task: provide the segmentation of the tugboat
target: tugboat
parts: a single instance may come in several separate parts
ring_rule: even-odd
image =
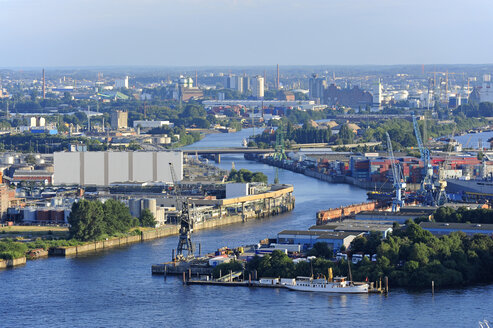
[[[334,277],[333,281],[328,281],[324,278],[314,279],[310,277],[297,277],[292,284],[287,284],[285,285],[288,289],[298,291],[314,292],[337,293],[356,293],[360,294],[369,292],[369,285],[366,283],[355,283],[346,279],[346,277]]]

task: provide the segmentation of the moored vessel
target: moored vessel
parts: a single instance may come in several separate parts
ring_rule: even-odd
[[[369,285],[366,283],[357,283],[347,280],[346,277],[334,277],[333,281],[329,281],[323,278],[314,279],[310,277],[297,277],[292,284],[285,284],[286,287],[292,290],[300,291],[313,292],[338,293],[369,293]]]

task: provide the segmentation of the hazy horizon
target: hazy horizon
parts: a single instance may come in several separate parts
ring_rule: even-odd
[[[283,66],[331,66],[464,65],[472,64],[487,65],[493,62],[493,43],[489,41],[490,20],[493,15],[493,2],[486,0],[459,1],[455,0],[415,1],[411,3],[403,0],[284,0],[263,1],[259,0],[187,0],[175,1],[143,0],[139,1],[125,0],[74,0],[70,1],[50,0],[0,0],[0,27],[3,32],[3,50],[0,54],[0,67],[8,68],[37,67],[57,68],[126,67],[255,67],[279,64]]]

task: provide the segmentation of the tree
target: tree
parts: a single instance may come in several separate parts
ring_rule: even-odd
[[[347,124],[343,124],[340,129],[339,132],[338,138],[341,140],[343,144],[349,144],[353,142],[354,138],[354,132],[350,130]]]
[[[102,203],[98,201],[89,201],[84,199],[73,204],[71,213],[68,218],[70,226],[69,230],[71,238],[74,238],[82,241],[95,240],[101,236],[102,236],[105,231],[104,214]]]
[[[143,227],[150,227],[154,228],[156,226],[157,222],[154,217],[154,216],[150,210],[148,209],[144,209],[141,213],[140,218],[139,216],[140,225]]]
[[[73,204],[71,213],[68,219],[71,226],[69,227],[70,237],[82,241],[97,240],[106,236],[110,236],[119,233],[126,233],[133,227],[137,226],[139,223],[138,219],[132,217],[128,209],[123,203],[111,199],[106,201],[104,204],[97,200],[91,201],[82,199],[78,202]]]
[[[34,155],[32,154],[28,154],[25,158],[26,163],[33,165],[36,164],[36,159]]]

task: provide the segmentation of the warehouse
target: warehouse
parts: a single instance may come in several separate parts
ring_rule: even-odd
[[[169,183],[173,182],[169,163],[172,163],[175,173],[175,179],[180,182],[183,177],[183,155],[181,151],[143,152],[54,152],[54,185],[62,185],[107,186],[113,183],[122,182],[162,182]]]
[[[339,251],[342,246],[348,248],[353,239],[363,234],[359,232],[340,232],[318,231],[289,230],[288,230],[285,230],[277,234],[277,244],[291,244],[300,245],[304,251],[305,250],[312,248],[316,242],[327,243],[328,247],[332,249],[335,252]]]
[[[422,222],[420,224],[421,228],[430,232],[435,235],[447,235],[453,232],[461,231],[465,233],[466,235],[471,236],[475,234],[485,234],[493,236],[493,224],[486,224],[464,223],[456,223],[434,222]]]

